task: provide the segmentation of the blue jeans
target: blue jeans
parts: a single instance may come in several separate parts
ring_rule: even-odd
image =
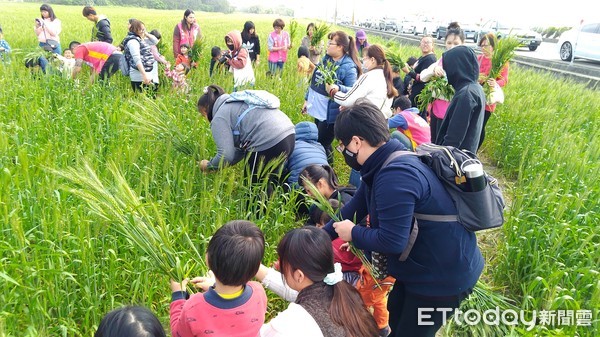
[[[412,141],[405,135],[399,131],[396,130],[392,132],[391,137],[391,138],[399,140],[402,145],[407,149],[405,150],[414,151],[416,150],[413,147]]]
[[[269,61],[268,64],[269,70],[271,74],[271,75],[275,75],[277,73],[281,73],[283,70],[284,61],[273,62]]]

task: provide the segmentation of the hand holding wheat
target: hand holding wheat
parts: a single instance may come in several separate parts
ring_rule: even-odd
[[[214,274],[210,269],[205,277],[197,277],[193,278],[190,282],[197,288],[202,289],[203,293],[204,292],[208,291],[210,287],[211,287],[215,284],[216,280]]]
[[[332,223],[335,230],[338,235],[343,241],[350,242],[352,241],[352,230],[355,225],[352,221],[348,220],[345,220],[341,221]]]

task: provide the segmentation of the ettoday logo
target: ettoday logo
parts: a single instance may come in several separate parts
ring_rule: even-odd
[[[449,308],[418,308],[418,325],[433,325],[432,316],[435,313],[441,313],[443,322],[447,321],[449,314],[457,325],[474,325],[483,324],[491,326],[505,325],[510,326],[524,325],[527,331],[531,331],[536,325],[542,325],[553,326],[557,325],[566,326],[570,325],[585,326],[591,326],[592,318],[592,310],[536,310],[530,311],[508,309],[502,310],[498,307],[482,311],[473,308],[463,312],[462,310]]]

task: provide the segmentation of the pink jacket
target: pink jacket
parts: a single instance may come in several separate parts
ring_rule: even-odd
[[[487,58],[482,54],[477,57],[480,65],[480,76],[482,75],[487,76],[490,71],[492,66],[490,58]],[[496,81],[500,87],[504,87],[508,82],[509,63],[507,63],[502,69],[499,76],[496,79]],[[496,109],[496,104],[486,105],[485,110],[492,112]]]
[[[173,40],[173,53],[175,58],[181,53],[180,48],[181,44],[188,44],[191,49],[196,39],[201,38],[202,36],[200,28],[197,23],[193,24],[189,31],[185,31],[182,26],[182,22],[180,22],[174,27]]]
[[[426,121],[417,114],[409,109],[399,112],[405,119],[409,127],[405,130],[398,128],[399,131],[403,133],[413,141],[417,146],[424,143],[431,143],[431,137],[430,128]]]
[[[59,35],[62,29],[60,19],[56,18],[53,22],[48,18],[42,20],[43,23],[42,26],[34,28],[36,34],[39,42],[46,42],[46,39],[57,40],[55,41],[60,41]],[[45,35],[44,33],[45,30]]]
[[[269,34],[268,41],[268,47],[269,53],[268,62],[287,62],[288,48],[291,44],[289,34],[285,31],[281,31],[281,34],[278,34],[274,31]],[[278,48],[281,47],[285,47],[282,49],[274,51],[273,48]]]

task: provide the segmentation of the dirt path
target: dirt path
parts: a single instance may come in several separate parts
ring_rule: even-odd
[[[500,248],[505,239],[502,227],[496,229],[488,230],[477,233],[478,243],[484,257],[486,265],[484,272],[481,278],[484,282],[491,284],[491,274],[494,270],[493,266],[497,264],[496,259],[498,258],[498,254],[502,251]],[[505,212],[505,216],[509,209],[512,199],[512,194],[514,182],[507,179],[501,172],[494,161],[489,158],[484,151],[478,155],[484,165],[484,170],[497,179],[502,190],[506,205]]]

